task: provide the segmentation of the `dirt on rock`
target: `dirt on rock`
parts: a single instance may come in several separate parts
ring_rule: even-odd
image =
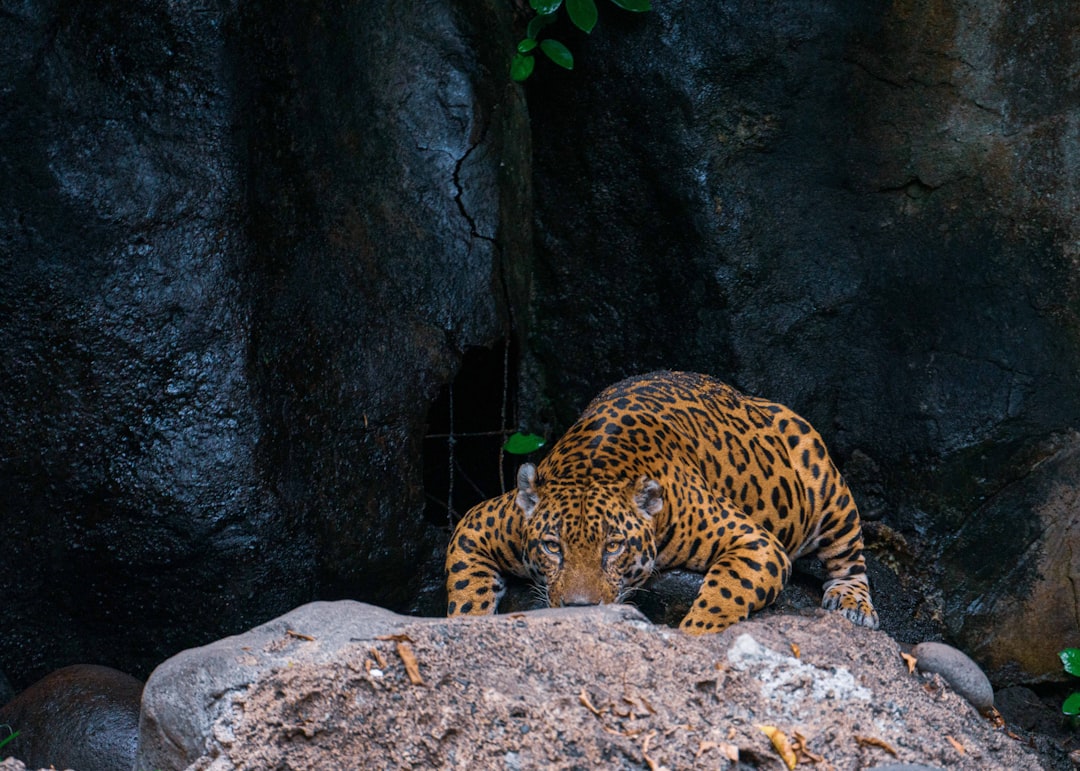
[[[1040,769],[1039,759],[1006,731],[979,713],[937,676],[910,672],[897,644],[887,634],[856,627],[836,614],[819,611],[758,617],[713,636],[694,637],[650,623],[625,606],[616,622],[597,616],[598,610],[546,611],[473,619],[420,619],[392,634],[356,640],[335,661],[284,665],[232,697],[232,706],[214,724],[206,754],[188,768],[203,771],[368,767],[470,769],[784,769],[784,754],[810,767],[843,771],[904,763],[952,769]],[[296,629],[279,641],[284,647],[318,644]]]

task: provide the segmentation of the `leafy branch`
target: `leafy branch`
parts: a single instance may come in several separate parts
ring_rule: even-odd
[[[530,0],[530,5],[537,15],[528,24],[525,38],[519,42],[511,64],[510,73],[513,80],[520,82],[526,80],[534,71],[536,62],[535,55],[537,48],[556,64],[568,70],[573,69],[574,63],[573,55],[564,44],[552,38],[539,39],[543,29],[556,21],[559,9],[564,6],[571,21],[577,28],[588,34],[592,31],[598,21],[598,11],[594,0]],[[641,12],[651,10],[650,0],[611,0],[615,5],[628,11]]]
[[[1062,662],[1065,671],[1069,674],[1080,677],[1080,648],[1068,648],[1059,652],[1059,656]],[[1063,702],[1062,712],[1075,720],[1080,714],[1080,692],[1074,692]]]

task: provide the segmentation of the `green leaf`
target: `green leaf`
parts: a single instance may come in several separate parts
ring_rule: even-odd
[[[544,15],[554,14],[562,4],[562,0],[530,0],[530,4],[532,8],[537,14]]]
[[[517,51],[521,54],[526,54],[535,49],[537,45],[537,41],[532,38],[525,38],[517,44]]]
[[[528,38],[536,39],[543,28],[555,22],[557,16],[553,13],[549,14],[543,14],[535,16],[529,23],[527,27],[526,34]]]
[[[1062,706],[1062,712],[1067,715],[1073,716],[1080,715],[1080,693],[1073,693],[1065,700]]]
[[[569,16],[574,25],[586,33],[591,33],[597,22],[598,18],[598,13],[594,0],[566,0],[566,8]]]
[[[503,448],[508,453],[519,455],[525,455],[535,451],[544,445],[545,441],[542,437],[535,434],[525,434],[517,432],[509,437]]]
[[[638,12],[642,12],[651,10],[651,5],[649,0],[612,0],[613,3],[619,7],[629,11]]]
[[[16,731],[11,734],[0,741],[0,748],[4,747],[7,744],[12,741],[19,736],[20,732]]]
[[[572,54],[566,46],[556,40],[550,39],[545,39],[540,44],[541,50],[556,64],[567,69],[573,69],[574,64]]]
[[[1080,676],[1080,648],[1068,648],[1060,651],[1059,656],[1066,672],[1076,676]]]
[[[535,65],[535,58],[531,55],[516,54],[512,59],[510,71],[511,77],[514,81],[520,82],[526,80],[533,72]]]

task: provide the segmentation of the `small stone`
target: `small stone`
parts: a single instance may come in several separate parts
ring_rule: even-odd
[[[989,680],[978,665],[968,656],[952,646],[938,642],[924,642],[914,646],[913,653],[917,660],[917,667],[920,671],[939,674],[955,691],[966,699],[982,713],[994,707],[994,692]]]

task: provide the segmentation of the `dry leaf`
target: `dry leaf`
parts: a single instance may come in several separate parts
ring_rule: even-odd
[[[809,762],[816,763],[824,762],[824,757],[816,754],[810,751],[807,746],[807,741],[805,737],[798,732],[793,732],[794,741],[793,742],[793,748],[798,756],[806,758]]]
[[[733,763],[738,763],[739,759],[739,749],[735,745],[723,742],[701,741],[698,749],[695,755],[695,759],[699,758],[704,752],[714,749],[718,749],[725,758]]]
[[[988,719],[995,728],[1004,729],[1006,725],[1004,718],[998,710],[994,706],[990,706],[987,710],[981,713],[984,717]]]
[[[951,736],[946,734],[945,738],[957,751],[959,754],[964,755],[966,754],[966,750],[962,744]]]
[[[789,769],[794,769],[797,763],[797,758],[788,738],[784,733],[774,726],[762,725],[755,726],[765,733],[771,741],[774,748],[780,756]]]
[[[396,650],[405,667],[408,678],[413,685],[425,685],[420,673],[418,662],[408,643],[403,641],[396,642]]]
[[[882,740],[875,737],[865,737],[856,735],[855,738],[858,743],[862,746],[870,746],[882,749],[895,757],[897,756],[897,752],[889,744]]]
[[[915,673],[917,662],[917,658],[911,655],[901,652],[900,654],[907,666],[910,675]]]
[[[315,641],[314,637],[295,631],[291,629],[287,629],[286,634],[293,637],[307,641]]]
[[[796,659],[801,659],[801,654],[800,647],[794,642],[789,644],[792,651],[793,655]]]

